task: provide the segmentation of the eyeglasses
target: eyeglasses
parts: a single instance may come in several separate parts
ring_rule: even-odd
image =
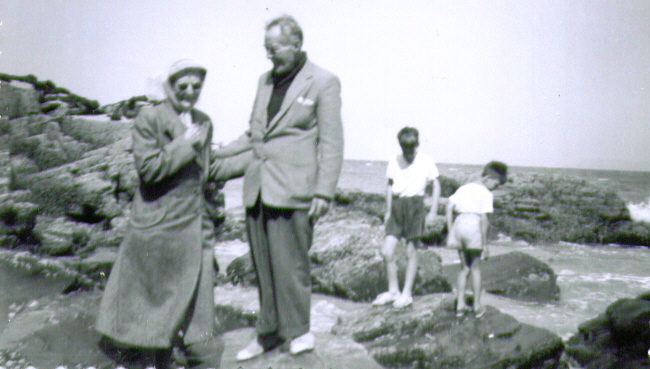
[[[183,91],[187,90],[189,86],[191,86],[193,90],[198,90],[202,88],[202,84],[200,83],[195,83],[191,84],[185,83],[181,83],[177,85],[177,89],[181,91]]]

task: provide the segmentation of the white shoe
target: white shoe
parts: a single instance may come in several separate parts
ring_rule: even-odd
[[[412,296],[407,296],[403,294],[402,294],[394,301],[393,306],[396,308],[403,308],[408,306],[412,304],[413,300]]]
[[[256,337],[249,344],[249,345],[237,353],[236,358],[237,361],[244,361],[252,359],[259,356],[264,353],[264,349],[258,342]]]
[[[393,303],[400,295],[399,293],[385,292],[380,294],[379,294],[373,302],[372,305],[387,305],[385,304]]]
[[[290,351],[289,349],[291,355],[297,355],[305,352],[314,350],[314,340],[315,340],[314,336],[310,331],[298,337],[293,339],[290,343]]]

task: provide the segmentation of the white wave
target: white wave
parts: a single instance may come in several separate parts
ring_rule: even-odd
[[[631,217],[634,221],[650,223],[650,198],[646,202],[642,202],[637,204],[628,204],[627,206]]]

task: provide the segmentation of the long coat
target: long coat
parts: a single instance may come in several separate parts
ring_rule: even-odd
[[[253,207],[261,191],[262,202],[270,207],[297,209],[308,209],[314,196],[330,199],[334,196],[343,161],[343,130],[341,116],[340,81],[334,74],[308,61],[295,77],[286,93],[278,112],[269,123],[267,109],[273,90],[273,85],[270,71],[260,77],[256,96],[250,120],[249,130],[237,140],[222,149],[223,153],[236,153],[249,146],[253,148],[254,156],[252,162],[245,171],[243,201],[245,207]]]
[[[212,124],[208,116],[194,108],[191,112],[192,121],[199,125],[206,144],[198,152],[184,137],[186,128],[169,102],[143,109],[134,122],[133,137],[133,151],[136,169],[140,177],[140,186],[133,199],[129,229],[120,247],[103,296],[95,328],[100,333],[120,343],[151,348],[167,348],[180,329],[184,330],[185,344],[204,341],[213,334],[214,322],[213,282],[214,278],[213,250],[206,241],[212,230],[206,218],[204,189],[208,178],[225,179],[242,175],[246,162],[240,160],[237,165],[222,161],[210,164],[210,145],[212,137]],[[194,302],[193,312],[188,310]]]

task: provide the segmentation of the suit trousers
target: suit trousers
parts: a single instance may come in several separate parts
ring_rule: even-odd
[[[251,252],[259,287],[260,314],[257,323],[257,333],[260,337],[274,333],[284,340],[290,340],[308,332],[310,327],[311,282],[308,252],[312,242],[313,225],[308,216],[308,211],[299,209],[281,209],[264,206],[259,198],[255,206],[246,210],[246,223]]]

